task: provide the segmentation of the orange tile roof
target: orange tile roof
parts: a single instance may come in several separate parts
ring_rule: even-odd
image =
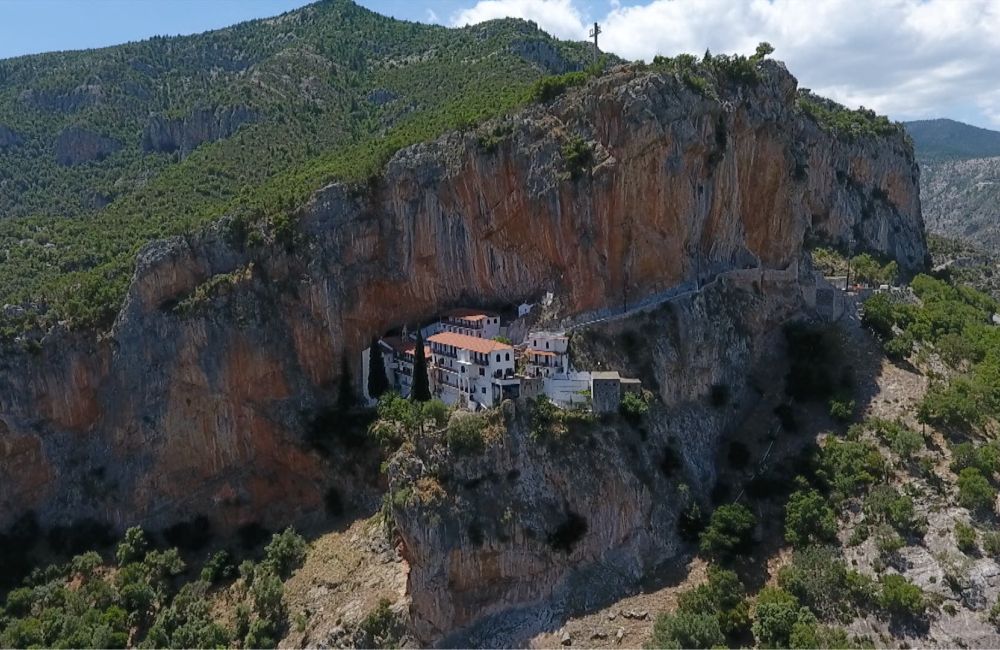
[[[545,351],[530,349],[526,352],[529,354],[540,356],[549,356],[553,357],[557,356],[555,352]]]
[[[488,354],[495,351],[513,351],[512,346],[493,340],[470,336],[462,334],[447,332],[442,332],[429,337],[427,341],[440,344],[469,350],[483,354]]]
[[[472,321],[480,321],[492,316],[494,315],[481,310],[459,308],[448,311],[443,314],[447,317]]]
[[[382,338],[382,342],[388,345],[398,354],[415,354],[416,343],[413,339],[394,336]],[[425,353],[429,358],[430,352],[429,346],[425,346]]]

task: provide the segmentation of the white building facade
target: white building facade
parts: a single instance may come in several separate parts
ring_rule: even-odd
[[[444,314],[440,321],[439,331],[461,334],[472,337],[484,339],[492,339],[500,336],[501,327],[499,315],[479,310],[467,309],[456,309]]]
[[[518,397],[520,381],[515,375],[516,354],[512,346],[489,339],[456,332],[444,331],[428,337],[431,382],[433,392],[447,404],[468,408],[491,407],[508,398]]]
[[[568,337],[563,334],[546,332],[530,332],[526,338],[526,347],[524,351],[525,374],[534,377],[561,377],[569,375]]]

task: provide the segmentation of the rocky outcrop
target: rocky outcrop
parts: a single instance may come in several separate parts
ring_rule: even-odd
[[[552,74],[560,74],[580,69],[579,65],[568,60],[549,39],[533,38],[526,38],[512,42],[509,48],[511,52],[527,61]]]
[[[1000,250],[1000,231],[996,228],[1000,215],[1000,157],[960,160],[928,161],[922,162],[923,181],[921,185],[921,196],[928,230],[933,233],[960,239],[992,251]]]
[[[89,83],[78,86],[67,92],[62,92],[51,90],[39,90],[29,89],[22,92],[19,97],[20,101],[30,107],[42,110],[64,113],[72,113],[94,105],[100,103],[104,97],[103,88],[99,83]]]
[[[11,129],[1,124],[0,125],[0,150],[11,148],[17,146],[22,142],[22,138],[15,132]]]
[[[796,272],[771,272],[726,275],[701,290],[644,313],[588,327],[572,335],[577,362],[591,368],[616,368],[640,378],[659,397],[651,414],[635,425],[619,418],[569,423],[567,432],[557,436],[533,432],[531,405],[522,401],[505,404],[506,425],[501,435],[492,437],[484,453],[471,454],[450,450],[440,434],[429,433],[402,447],[389,462],[390,491],[403,554],[410,566],[408,589],[414,630],[424,643],[442,642],[445,647],[517,647],[570,611],[590,608],[625,594],[678,551],[683,542],[678,531],[681,512],[692,503],[706,504],[716,475],[715,460],[720,436],[740,425],[747,412],[761,398],[749,384],[761,360],[781,337],[781,325],[807,304]],[[726,403],[721,405],[709,399],[713,387],[725,387]]]
[[[254,111],[244,106],[235,107],[205,108],[196,110],[182,118],[169,119],[162,116],[151,116],[144,130],[142,140],[142,148],[148,152],[170,152],[179,151],[184,157],[202,144],[229,137],[243,125],[254,122],[258,117]]]
[[[255,519],[279,523],[317,510],[331,481],[346,489],[355,479],[329,466],[303,443],[311,424],[335,399],[344,355],[356,379],[359,354],[372,335],[459,304],[514,304],[552,290],[567,314],[589,311],[734,270],[796,273],[806,239],[844,240],[854,233],[857,246],[895,257],[908,273],[920,269],[925,253],[912,155],[902,137],[845,143],[820,130],[794,107],[796,82],[779,64],[766,62],[758,85],[722,87],[720,99],[697,94],[674,77],[623,67],[548,106],[536,106],[507,121],[402,150],[364,191],[331,184],[297,211],[294,231],[268,247],[241,244],[238,229],[224,223],[197,237],[167,239],[142,251],[127,300],[110,333],[97,339],[85,333],[50,332],[37,351],[6,350],[0,357],[0,419],[6,428],[0,466],[7,469],[27,458],[17,482],[4,481],[4,520],[32,507],[47,521],[84,516],[104,517],[121,526],[137,521],[160,525],[202,511],[224,529]],[[96,489],[82,490],[80,474],[103,476]],[[837,165],[846,165],[852,182],[838,182]],[[479,136],[487,132],[503,134],[492,145]]]
[[[121,148],[121,143],[113,139],[79,127],[68,127],[61,132],[55,142],[55,156],[58,163],[65,166],[73,166],[92,161],[102,160]]]

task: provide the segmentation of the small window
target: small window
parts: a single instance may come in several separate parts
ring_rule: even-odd
[[[479,371],[480,376],[485,376],[485,369],[481,367],[480,366]]]
[[[466,370],[464,366],[461,369],[461,373],[464,374],[465,374]]]
[[[486,388],[484,387],[481,388],[481,393],[484,394],[486,394]]]
[[[496,357],[496,361],[499,362],[501,361],[501,357],[500,354],[497,354]]]
[[[506,361],[510,361],[510,353],[506,353]]]
[[[550,342],[546,341],[545,346],[545,347],[548,351],[549,347],[549,343]]]

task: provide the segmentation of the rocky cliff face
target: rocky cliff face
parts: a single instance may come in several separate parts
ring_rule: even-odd
[[[925,208],[927,227],[930,232],[967,241],[992,251],[1000,249],[1000,233],[997,229],[997,219],[1000,214],[1000,157],[959,160],[927,161],[922,164],[924,179],[921,185],[921,197]]]
[[[795,80],[779,64],[766,62],[759,85],[723,87],[720,100],[700,95],[672,77],[624,67],[547,106],[533,108],[505,122],[400,151],[380,178],[361,193],[335,184],[322,190],[298,211],[294,232],[269,246],[244,246],[224,223],[202,235],[156,242],[141,254],[126,304],[108,335],[52,331],[37,350],[7,349],[0,356],[0,464],[8,478],[0,487],[0,516],[7,520],[32,507],[48,522],[92,515],[122,526],[135,521],[157,526],[201,511],[225,529],[255,518],[276,524],[317,510],[330,482],[351,483],[347,474],[332,478],[327,463],[303,444],[304,432],[335,396],[343,354],[357,378],[358,352],[373,335],[455,305],[515,303],[553,290],[568,314],[591,310],[734,269],[796,272],[805,238],[857,241],[856,246],[894,256],[906,272],[918,270],[926,257],[912,155],[901,139],[845,143],[821,131],[794,108]],[[429,621],[468,620],[449,613]]]
[[[646,313],[587,327],[572,335],[577,363],[590,368],[617,368],[641,379],[658,398],[649,416],[633,424],[617,416],[598,421],[570,421],[564,434],[538,433],[530,402],[506,403],[504,425],[490,437],[482,454],[450,450],[441,434],[429,433],[400,449],[389,463],[390,491],[404,556],[410,566],[408,589],[414,630],[421,641],[453,647],[518,647],[568,613],[597,605],[625,594],[680,550],[679,517],[691,503],[706,504],[716,476],[715,458],[720,438],[741,424],[747,413],[761,398],[749,382],[781,336],[780,324],[799,312],[807,301],[796,272],[729,273],[698,293],[689,294]],[[724,403],[710,398],[714,386],[726,390]]]
[[[189,155],[199,145],[231,136],[240,127],[255,120],[256,116],[253,111],[244,106],[225,108],[221,107],[215,109],[205,108],[197,110],[182,118],[169,119],[161,116],[152,116],[143,131],[142,146],[145,151],[168,152],[179,151],[184,156]]]
[[[77,127],[69,127],[61,132],[55,143],[55,155],[58,163],[65,166],[72,166],[95,160],[101,160],[120,149],[122,145],[118,141],[88,130]]]

